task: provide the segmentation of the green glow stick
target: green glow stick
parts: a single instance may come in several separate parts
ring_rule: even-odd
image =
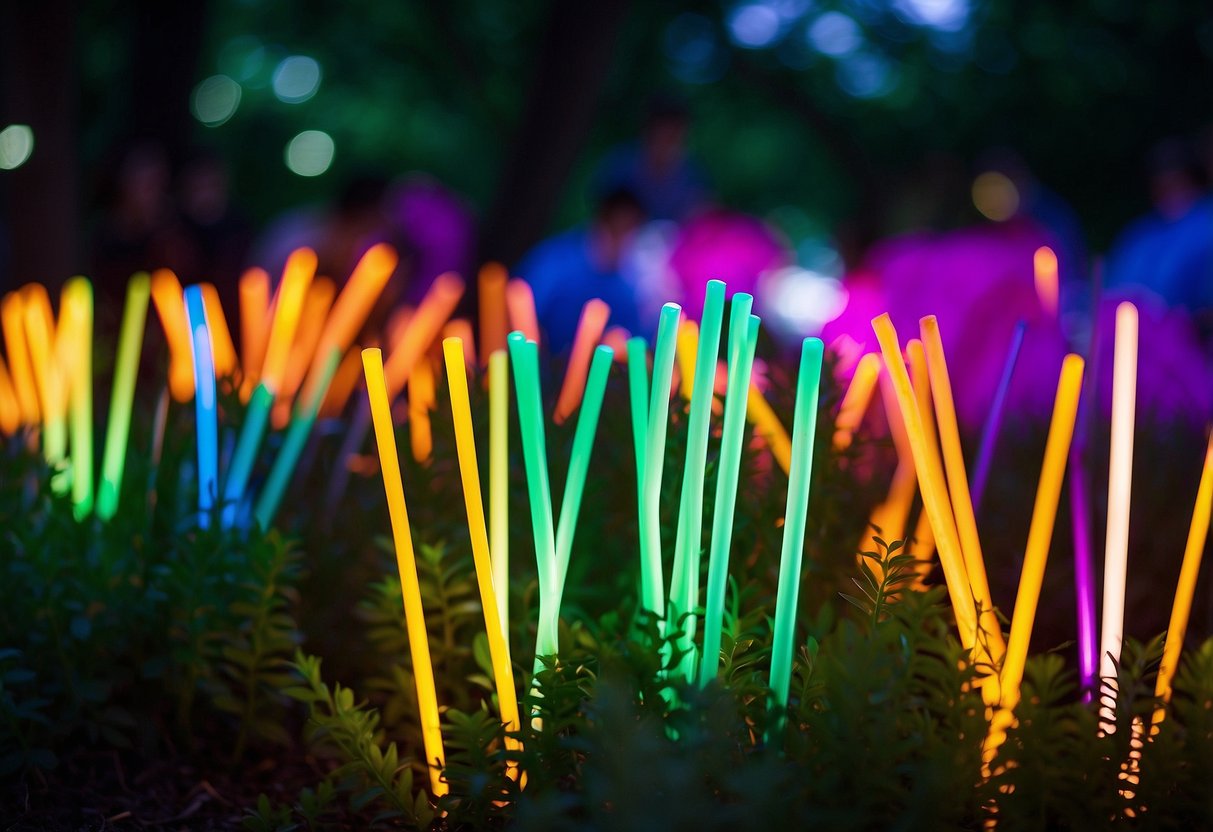
[[[819,338],[807,338],[803,341],[792,437],[792,455],[777,595],[770,681],[774,705],[778,710],[776,725],[782,727],[782,712],[788,701],[793,653],[793,640],[800,582],[816,427],[823,345]]]
[[[557,615],[564,587],[578,517],[602,403],[614,354],[612,347],[601,345],[595,349],[577,423],[556,535],[555,547],[559,572],[558,580]]]
[[[638,490],[642,495],[647,423],[648,385],[647,348],[644,338],[638,336],[630,338],[627,342],[627,355],[629,394],[637,478]]]
[[[718,280],[709,280],[706,286],[704,308],[700,330],[688,420],[688,438],[670,590],[670,616],[685,616],[678,645],[684,651],[681,667],[684,676],[689,679],[693,676],[697,657],[694,647],[696,616],[687,614],[695,609],[698,599],[702,534],[704,479],[709,430],[724,306],[725,284]]]
[[[71,461],[71,488],[74,517],[80,521],[91,513],[94,501],[93,478],[93,438],[92,359],[94,306],[92,285],[86,277],[76,277],[65,285],[65,296],[71,305],[67,319],[74,330],[72,334],[78,348],[71,370],[69,389]]]
[[[340,348],[333,348],[319,369],[320,375],[311,401],[307,402],[304,408],[294,414],[278,454],[268,476],[254,510],[254,517],[261,529],[268,529],[273,521],[315,421],[320,407],[341,359]]]
[[[104,521],[111,520],[117,511],[123,476],[129,433],[134,392],[142,347],[145,324],[150,295],[150,279],[147,273],[139,272],[129,280],[116,360],[100,482],[97,493],[96,515]]]
[[[664,460],[672,372],[675,356],[676,335],[681,309],[678,304],[666,303],[661,310],[654,354],[654,365],[648,417],[641,512],[642,605],[659,616],[665,615],[665,595],[661,548],[660,523],[660,491]]]
[[[553,609],[559,598],[560,569],[556,556],[554,526],[546,452],[546,444],[538,366],[537,344],[527,341],[523,333],[515,331],[507,339],[514,375],[524,457],[540,586],[540,609],[536,643],[535,671],[541,669],[540,657],[555,655],[558,650],[558,608]]]
[[[225,483],[224,491],[223,526],[231,528],[238,518],[240,504],[245,495],[247,485],[260,445],[265,433],[275,396],[274,392],[263,382],[257,385],[249,401]]]
[[[716,677],[718,670],[724,606],[741,456],[744,440],[748,397],[756,342],[759,329],[759,318],[750,314],[752,296],[738,294],[733,297],[729,333],[728,383],[725,403],[722,440],[710,545],[703,651],[699,675],[700,684],[705,686]]]
[[[489,356],[489,378],[490,424],[489,447],[489,521],[490,553],[493,582],[502,628],[508,639],[509,574],[508,491],[509,370],[508,353],[504,350],[496,350]]]

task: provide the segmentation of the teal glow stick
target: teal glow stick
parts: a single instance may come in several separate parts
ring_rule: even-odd
[[[660,494],[668,421],[670,392],[675,355],[676,335],[681,309],[678,304],[666,303],[661,310],[654,354],[654,364],[645,445],[645,459],[643,475],[643,493],[641,509],[642,605],[660,617],[665,615],[665,594],[660,531]]]
[[[269,529],[273,521],[317,417],[318,412],[341,359],[340,348],[333,348],[319,369],[318,383],[314,388],[314,394],[311,400],[305,404],[301,411],[294,414],[276,458],[254,509],[254,518],[262,530]]]
[[[558,651],[558,609],[553,609],[559,598],[560,570],[556,555],[554,525],[546,451],[546,442],[538,366],[537,344],[527,341],[523,333],[515,331],[507,337],[514,378],[530,504],[540,587],[540,609],[536,642],[535,671],[541,670],[540,656],[554,656]]]
[[[150,278],[146,272],[134,274],[129,281],[116,359],[105,445],[96,503],[96,515],[104,521],[111,520],[117,511],[123,478],[134,394],[150,295]]]
[[[643,336],[631,337],[627,342],[627,354],[629,395],[637,477],[638,493],[643,495],[643,474],[645,455],[645,441],[647,437],[648,376],[647,359],[647,347]]]
[[[78,277],[70,280],[65,287],[64,296],[71,305],[66,319],[74,330],[71,334],[77,346],[68,381],[69,389],[69,423],[71,450],[71,488],[74,517],[80,521],[91,513],[94,501],[93,478],[93,405],[92,389],[94,302],[92,285],[87,278]]]
[[[791,463],[789,474],[789,487],[778,583],[770,681],[778,729],[783,725],[783,712],[788,702],[793,654],[793,641],[800,583],[816,427],[823,345],[819,338],[805,338],[803,343],[793,427]]]
[[[670,591],[670,616],[683,617],[682,634],[677,643],[683,653],[681,671],[688,680],[693,676],[697,659],[694,647],[696,616],[691,614],[698,602],[703,513],[704,475],[705,471],[709,429],[722,324],[725,293],[725,284],[718,280],[709,280],[706,286],[704,307],[700,330],[688,420],[688,436]]]
[[[241,502],[244,498],[248,483],[260,445],[265,433],[275,396],[274,392],[264,383],[260,383],[254,390],[248,405],[224,486],[223,525],[229,528],[236,523]]]
[[[508,353],[504,350],[496,350],[490,355],[488,367],[490,412],[489,461],[489,524],[490,550],[493,584],[503,632],[507,634],[507,650],[509,627],[509,520],[508,511],[509,491],[508,487],[509,377]]]
[[[576,427],[567,478],[557,527],[555,547],[559,572],[558,577],[557,616],[564,587],[577,522],[602,403],[614,354],[612,347],[601,345],[595,349]]]
[[[194,365],[196,428],[198,444],[198,484],[199,524],[204,528],[209,526],[211,512],[218,493],[218,427],[216,405],[216,390],[212,350],[201,287],[194,285],[186,288],[184,294],[187,318],[191,335],[190,342]]]
[[[729,333],[728,382],[724,411],[723,430],[710,545],[702,661],[700,665],[699,680],[701,686],[705,686],[715,678],[719,669],[724,607],[739,473],[746,423],[747,406],[755,348],[759,329],[759,318],[750,314],[752,296],[738,294],[733,297]]]

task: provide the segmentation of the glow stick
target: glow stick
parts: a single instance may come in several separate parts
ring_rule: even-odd
[[[459,339],[445,339],[443,346],[460,469],[473,559],[488,639],[489,652],[502,720],[508,733],[520,730],[520,719],[508,643],[508,633],[498,607],[477,460],[463,344]],[[516,738],[506,737],[506,747],[515,750],[521,747]],[[510,778],[518,778],[517,764],[511,761],[508,770]]]
[[[476,359],[474,333],[471,322],[464,318],[456,318],[450,320],[443,326],[441,336],[443,340],[450,338],[458,338],[464,343],[466,350],[466,365],[469,373],[474,373]]]
[[[662,618],[665,613],[665,595],[660,528],[660,489],[665,456],[665,446],[677,327],[682,308],[677,304],[666,303],[660,312],[654,359],[654,363],[647,422],[643,476],[640,549],[642,561],[642,606]]]
[[[324,333],[336,290],[334,282],[326,277],[317,277],[309,287],[300,314],[278,399],[287,403],[298,393],[312,365],[319,362],[315,360],[319,357],[317,351],[324,338]],[[302,400],[309,401],[315,394],[315,390],[309,390]],[[336,349],[340,352],[342,348],[330,343],[328,350]],[[289,417],[289,406],[285,415]]]
[[[223,522],[226,528],[234,526],[238,518],[241,502],[244,498],[247,486],[268,421],[273,404],[274,396],[273,391],[263,383],[259,383],[254,390],[246,410],[241,430],[231,460],[224,485],[223,498]]]
[[[271,468],[254,509],[254,517],[261,529],[266,530],[270,528],[314,424],[322,400],[340,360],[340,355],[335,348],[320,369],[320,377],[311,400],[303,404],[302,411],[291,423],[278,454]]]
[[[1057,318],[1059,309],[1059,282],[1058,259],[1053,250],[1047,246],[1041,246],[1035,251],[1033,260],[1035,288],[1042,307],[1049,317]]]
[[[362,354],[369,401],[379,453],[402,589],[402,596],[424,748],[429,771],[431,792],[434,797],[445,795],[449,789],[440,776],[445,760],[429,644],[410,528],[397,452],[381,349],[365,349]]]
[[[702,659],[699,672],[699,684],[704,687],[715,678],[719,668],[724,609],[741,455],[744,443],[745,415],[755,348],[759,329],[759,319],[749,313],[753,298],[738,292],[733,298],[730,314],[728,346],[728,371],[718,472],[710,543]]]
[[[64,303],[61,313],[69,324],[73,356],[68,372],[71,446],[71,485],[74,517],[79,521],[90,515],[94,505],[93,466],[93,361],[92,357],[93,335],[93,292],[91,283],[85,278],[77,277],[66,282],[63,293]]]
[[[503,633],[509,634],[509,452],[509,372],[508,353],[503,349],[492,353],[488,363],[490,421],[489,452],[489,530],[493,577],[493,586],[497,595],[497,606],[501,619]]]
[[[401,340],[393,346],[385,367],[388,394],[393,400],[404,387],[416,361],[429,347],[453,312],[464,291],[463,281],[451,272],[438,277],[416,310]]]
[[[880,344],[885,363],[905,425],[924,503],[935,538],[962,644],[969,651],[975,646],[976,612],[967,576],[942,469],[936,455],[933,459],[925,438],[923,424],[894,329],[887,313],[873,319],[872,325]]]
[[[881,377],[882,399],[890,432],[898,458],[886,498],[872,509],[857,551],[872,551],[874,544],[868,542],[876,537],[871,530],[880,530],[876,533],[888,544],[903,539],[909,514],[917,488],[917,474],[904,423],[890,379],[886,375]],[[925,361],[919,366],[911,360],[911,385],[917,397],[919,391],[928,391]],[[883,578],[883,566],[859,554],[857,564],[866,564],[878,580]],[[932,431],[927,444],[934,442]],[[924,434],[926,431],[926,420],[929,416],[924,416]],[[912,359],[916,350],[908,349]],[[910,346],[918,342],[912,339]],[[920,349],[918,355],[923,357]]]
[[[555,548],[559,570],[557,609],[563,592],[576,527],[601,407],[613,358],[611,347],[599,346],[594,351],[588,382],[578,418],[557,528]]]
[[[268,341],[270,317],[269,275],[261,268],[251,268],[242,275],[239,282],[242,376],[241,401],[247,403],[258,383]]]
[[[507,337],[515,385],[538,571],[540,591],[540,606],[535,653],[535,671],[541,670],[541,656],[555,656],[558,650],[558,607],[553,608],[559,597],[560,569],[555,548],[555,536],[546,451],[546,444],[539,379],[537,345],[526,340],[520,332],[513,332]]]
[[[1100,655],[1100,676],[1108,690],[1100,698],[1100,730],[1107,735],[1115,732],[1116,668],[1122,646],[1132,472],[1138,335],[1138,317],[1136,307],[1124,301],[1116,309],[1108,502]]]
[[[921,510],[915,524],[912,540],[912,552],[918,562],[915,579],[909,585],[912,590],[922,591],[927,588],[925,580],[932,568],[935,550],[935,541],[926,510]]]
[[[1210,523],[1210,513],[1213,508],[1213,435],[1211,435],[1207,449],[1174,600],[1155,688],[1155,697],[1165,704],[1170,702],[1172,691],[1171,683],[1176,673],[1189,618],[1204,547]],[[1153,733],[1157,733],[1159,724],[1165,719],[1165,709],[1161,704],[1154,712],[1152,719]]]
[[[972,499],[975,513],[979,514],[1005,412],[1010,386],[1026,329],[1026,323],[1020,320],[1015,327],[1002,373],[986,420],[983,426],[974,468],[972,483]]]
[[[435,384],[433,367],[428,356],[421,358],[416,364],[408,379],[408,408],[410,443],[414,460],[420,463],[426,463],[431,459],[433,445],[430,412],[435,407]]]
[[[349,398],[362,375],[361,369],[360,348],[356,345],[346,352],[331,383],[320,412],[320,418],[335,418],[340,416],[344,411]]]
[[[480,361],[482,366],[487,367],[493,353],[506,349],[506,340],[509,328],[506,295],[508,274],[504,266],[498,263],[490,262],[483,265],[479,273],[479,283]]]
[[[638,517],[643,513],[643,477],[644,461],[646,456],[645,443],[647,436],[648,370],[647,346],[644,338],[638,336],[629,339],[627,343],[627,354],[630,410],[633,436],[638,494],[641,505],[638,509]]]
[[[591,299],[583,307],[571,350],[570,357],[554,411],[555,424],[562,424],[579,406],[585,387],[591,359],[600,340],[610,315],[610,306],[598,299]]]
[[[927,356],[932,397],[934,401],[949,492],[969,583],[979,610],[979,623],[995,666],[1001,662],[1006,646],[990,593],[973,507],[969,493],[965,463],[945,356],[937,319],[932,315],[920,319],[921,334]]]
[[[14,389],[20,409],[22,424],[35,425],[41,421],[40,408],[33,370],[27,344],[24,317],[24,301],[21,293],[16,291],[5,295],[0,304],[0,320],[3,326],[4,337]]]
[[[771,663],[770,682],[774,703],[780,717],[777,724],[782,724],[782,713],[788,702],[794,646],[793,642],[809,501],[821,371],[824,347],[819,338],[805,338],[803,343],[793,424],[792,459],[779,572]]]
[[[1090,504],[1083,449],[1075,442],[1071,449],[1070,465],[1072,472],[1070,480],[1071,513],[1073,529],[1074,559],[1079,667],[1081,684],[1088,702],[1096,686],[1099,662],[1099,650],[1095,600],[1096,584],[1091,528]]]
[[[687,402],[691,402],[695,381],[696,355],[698,350],[699,338],[699,326],[694,320],[685,319],[680,322],[676,344],[676,355],[679,378],[680,394]]]
[[[617,362],[626,364],[627,358],[627,343],[631,336],[627,329],[619,326],[612,326],[605,331],[602,337],[602,344],[611,347]]]
[[[198,489],[199,523],[202,528],[209,527],[211,510],[218,495],[218,429],[216,403],[216,389],[211,345],[202,290],[197,286],[190,286],[184,291],[186,316],[191,335],[191,345],[193,360],[193,374],[196,388],[195,393],[196,428],[198,444]]]
[[[754,433],[765,441],[778,465],[785,473],[790,473],[791,459],[791,440],[779,419],[757,386],[751,383],[748,399],[747,415],[754,428]]]
[[[706,283],[701,333],[696,329],[697,353],[693,367],[693,379],[688,418],[688,435],[670,591],[671,615],[685,617],[681,626],[683,637],[679,643],[683,651],[682,673],[689,680],[694,677],[697,659],[694,641],[697,619],[692,613],[698,604],[699,594],[705,472],[712,404],[714,399],[714,383],[718,360],[725,294],[725,284],[717,279]]]
[[[12,384],[11,377],[2,358],[0,358],[0,431],[7,435],[11,436],[21,427],[21,410]]]
[[[217,379],[230,379],[237,370],[237,356],[228,325],[216,287],[209,283],[200,283],[203,296],[214,355],[214,367]]]
[[[911,339],[907,344],[911,378],[928,448],[934,451],[938,445],[938,436],[933,411],[933,393],[925,349],[919,339]],[[913,553],[918,561],[917,576],[911,583],[911,588],[925,588],[925,578],[931,570],[934,551],[934,537],[931,531],[929,518],[924,510],[920,510],[915,526],[913,537],[917,545],[913,545]],[[906,452],[915,486],[917,477],[907,441]],[[908,506],[902,529],[908,524]],[[911,543],[907,540],[906,551],[911,551]],[[904,424],[901,432],[904,440]]]
[[[261,381],[275,396],[281,390],[305,299],[314,276],[317,262],[316,254],[311,249],[301,248],[291,253],[287,260],[277,296],[264,360],[260,375]]]
[[[540,344],[540,330],[538,324],[533,295],[531,288],[524,280],[515,278],[508,281],[506,288],[505,300],[508,312],[510,330],[522,331],[527,340]]]
[[[1076,418],[1084,365],[1081,357],[1070,353],[1063,362],[1025,551],[1025,555],[1011,625],[1010,635],[1000,676],[999,714],[992,719],[983,750],[984,763],[987,767],[1006,738],[1006,728],[1013,723],[1013,711],[1020,700],[1020,689],[1041,589]]]
[[[169,389],[173,399],[178,402],[187,402],[195,395],[195,389],[190,328],[185,313],[185,305],[182,287],[176,275],[169,269],[159,269],[151,274],[151,294],[169,349]]]
[[[840,452],[850,447],[855,432],[863,421],[880,376],[880,357],[874,353],[869,353],[862,356],[857,363],[849,385],[840,405],[834,425],[833,447],[836,452]]]
[[[145,273],[137,273],[129,280],[116,358],[105,445],[96,505],[96,515],[104,521],[111,520],[117,511],[123,478],[134,394],[150,295],[150,277]]]
[[[52,329],[53,320],[46,288],[38,284],[30,284],[23,289],[25,328],[33,372],[39,396],[39,407],[43,422],[42,438],[44,458],[53,468],[65,461],[67,450],[66,408],[67,393],[53,349],[54,337]],[[59,472],[52,477],[51,483],[54,491],[61,494],[65,492],[69,483]]]

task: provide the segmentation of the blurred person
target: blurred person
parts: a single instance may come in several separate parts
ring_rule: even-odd
[[[540,243],[527,254],[514,272],[529,283],[534,294],[537,316],[548,346],[554,354],[571,346],[584,303],[599,297],[611,307],[610,325],[622,327],[633,333],[642,333],[638,300],[631,284],[625,279],[622,270],[627,251],[645,218],[642,204],[635,194],[625,189],[616,189],[605,193],[598,199],[591,222],[556,235]]]
[[[1169,138],[1156,146],[1147,159],[1150,197],[1154,207],[1151,213],[1131,223],[1114,242],[1106,260],[1106,283],[1109,288],[1136,286],[1147,288],[1169,306],[1181,308],[1193,313],[1213,309],[1213,197],[1209,192],[1209,181],[1196,149],[1190,142]]]
[[[213,283],[217,288],[225,309],[237,309],[239,279],[251,241],[251,228],[246,218],[231,202],[228,169],[219,155],[206,151],[199,151],[187,162],[178,177],[178,205],[191,245],[192,262],[187,272],[180,277],[186,282],[205,281]]]
[[[601,193],[619,189],[629,190],[636,196],[649,218],[656,220],[684,220],[708,201],[706,179],[698,165],[688,154],[687,139],[690,127],[690,113],[685,104],[676,98],[662,96],[654,99],[649,106],[640,140],[615,148],[603,161],[596,176],[596,190]]]

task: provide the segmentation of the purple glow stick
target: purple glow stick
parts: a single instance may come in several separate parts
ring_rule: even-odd
[[[1004,368],[992,404],[991,409],[984,424],[974,469],[971,491],[974,512],[979,513],[992,463],[995,449],[1003,421],[1009,389],[1026,329],[1026,322],[1021,320],[1015,325]]]
[[[1085,701],[1090,701],[1096,683],[1099,660],[1099,649],[1096,619],[1094,565],[1091,543],[1091,522],[1085,468],[1083,462],[1085,441],[1072,445],[1070,455],[1070,495],[1073,535],[1079,666],[1081,683]]]

